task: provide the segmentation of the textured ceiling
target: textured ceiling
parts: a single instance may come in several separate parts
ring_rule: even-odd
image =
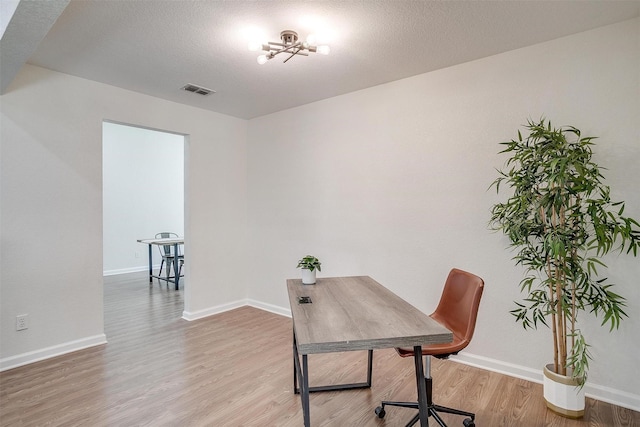
[[[84,78],[233,116],[248,119],[361,89],[534,44],[639,16],[640,1],[404,1],[400,0],[250,1],[81,1],[71,0],[28,59],[28,63]],[[247,51],[248,34],[253,31],[263,32],[265,39],[277,41],[283,29],[297,30],[302,38],[314,32],[332,48],[329,56],[296,57],[284,64],[279,56],[263,65],[256,63],[257,52]],[[187,82],[216,90],[215,94],[204,97],[180,90]]]

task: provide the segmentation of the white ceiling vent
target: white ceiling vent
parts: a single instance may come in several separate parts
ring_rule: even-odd
[[[197,94],[204,96],[210,95],[211,93],[215,93],[215,91],[214,90],[199,86],[191,84],[188,84],[181,88],[183,90]]]

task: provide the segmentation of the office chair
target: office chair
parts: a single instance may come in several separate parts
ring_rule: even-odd
[[[166,266],[165,270],[167,279],[170,277],[170,273],[171,265],[173,265],[174,256],[173,251],[173,245],[158,245],[158,248],[162,257],[162,259],[159,271],[158,276],[161,276],[163,267],[166,261]],[[155,237],[156,239],[161,238],[175,238],[179,237],[176,233],[166,232],[156,233]],[[180,276],[181,268],[184,261],[184,256],[178,253],[178,260],[180,264],[180,268],[178,272],[178,277]],[[174,274],[176,273],[174,270]]]
[[[464,427],[475,427],[475,414],[434,404],[432,399],[431,356],[442,359],[456,354],[470,343],[475,327],[478,309],[484,285],[483,279],[468,272],[452,268],[447,278],[440,301],[436,310],[429,316],[453,332],[453,342],[445,344],[429,345],[422,346],[422,354],[425,358],[425,376],[428,412],[442,427],[447,427],[437,412],[441,412],[460,415],[468,417],[463,422]],[[381,405],[374,410],[379,419],[385,416],[385,406],[393,406],[413,408],[418,408],[418,402],[402,402],[382,401]],[[396,348],[397,353],[402,357],[414,357],[413,348]],[[412,426],[420,419],[418,414],[406,426]]]

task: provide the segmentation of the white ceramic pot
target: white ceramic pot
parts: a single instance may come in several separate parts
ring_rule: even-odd
[[[584,387],[579,387],[580,383],[578,379],[567,376],[560,375],[555,373],[553,364],[549,364],[544,367],[543,386],[544,398],[549,409],[563,416],[570,418],[580,418],[584,416],[585,402],[585,394]]]
[[[302,269],[302,283],[308,285],[315,284],[316,282],[316,268],[312,271],[308,269]]]

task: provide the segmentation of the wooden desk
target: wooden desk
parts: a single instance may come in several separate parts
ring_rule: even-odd
[[[299,377],[305,427],[310,427],[309,392],[371,386],[371,360],[373,349],[400,347],[413,347],[416,355],[414,359],[421,426],[428,426],[428,417],[426,391],[421,353],[422,345],[452,342],[453,334],[434,320],[393,293],[368,276],[320,278],[315,285],[302,285],[301,279],[287,279],[287,286],[293,321],[294,392],[299,388],[295,377]],[[367,383],[314,387],[309,387],[307,354],[348,351],[352,350],[369,350],[369,371]],[[300,297],[309,297],[312,303],[299,303]]]
[[[179,280],[180,278],[178,274],[179,268],[178,269],[179,260],[177,255],[178,253],[178,246],[184,244],[184,240],[183,236],[178,238],[164,238],[142,239],[138,239],[137,242],[149,245],[148,246],[149,279],[150,283],[156,278],[160,280],[164,280],[168,282],[175,283],[175,290],[179,290]],[[174,280],[171,280],[171,277],[162,277],[153,275],[152,256],[152,245],[162,246],[169,245],[173,245],[175,255],[173,260],[174,272]],[[167,270],[169,267],[167,264]]]

